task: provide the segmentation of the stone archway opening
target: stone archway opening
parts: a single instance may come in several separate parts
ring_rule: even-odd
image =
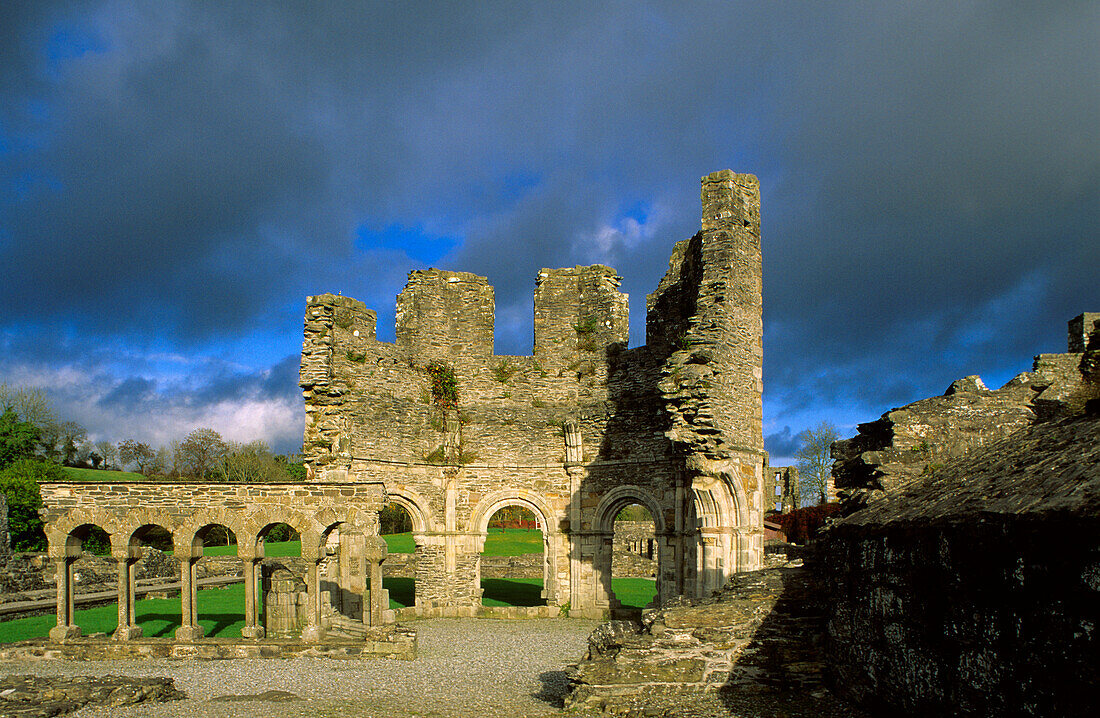
[[[241,633],[246,637],[286,637],[299,635],[305,620],[307,598],[304,578],[308,572],[306,563],[302,558],[302,537],[299,531],[286,522],[271,522],[257,532],[254,555],[256,560],[250,568],[251,559],[245,560],[245,581],[246,625]],[[260,564],[260,570],[256,570],[255,562]],[[258,614],[257,620],[250,618]]]
[[[648,508],[638,503],[630,503],[619,510],[614,517],[611,564],[611,597],[619,602],[620,607],[626,609],[640,609],[651,605],[657,596],[656,585],[658,570],[659,547],[654,519]]]
[[[151,600],[144,603],[139,614],[136,600],[138,581],[159,580],[163,581],[178,580],[180,576],[179,561],[173,556],[175,550],[173,535],[167,527],[154,523],[148,523],[140,526],[132,531],[129,537],[124,559],[119,559],[119,620],[115,635],[119,640],[128,640],[144,636],[155,637],[166,635],[180,624],[179,616],[172,615],[175,611],[165,611],[165,605],[173,591],[153,585],[153,590],[146,586],[146,598]]]
[[[504,503],[489,518],[480,558],[482,606],[546,606],[550,590],[549,539],[546,532],[545,518],[530,505],[518,501]]]
[[[93,628],[89,626],[80,627],[75,611],[75,595],[83,589],[92,590],[100,585],[104,588],[116,585],[118,561],[111,554],[110,536],[104,528],[95,523],[85,523],[72,529],[66,537],[65,546],[65,559],[57,565],[57,585],[66,587],[66,624],[70,633],[75,626],[82,634],[84,628]],[[109,632],[117,630],[117,625],[110,627],[96,626],[94,631],[90,630],[84,635],[105,630]],[[61,613],[59,605],[59,619]]]
[[[642,487],[629,485],[616,488],[603,497],[596,511],[594,527],[599,536],[595,549],[594,572],[597,606],[604,607],[611,617],[636,618],[642,608],[667,598],[671,587],[663,575],[663,568],[673,560],[667,532],[668,517],[660,513],[660,505],[652,495]],[[638,567],[646,566],[645,572],[652,570],[654,578],[622,575],[630,572],[624,567],[632,560],[628,554],[621,555],[616,572],[616,525],[629,519],[641,519],[634,525],[639,535],[632,542],[642,556],[648,557],[652,549],[652,559],[635,561]],[[628,523],[624,523],[620,533],[624,533]],[[651,560],[653,564],[651,570],[646,563]],[[652,522],[652,531],[647,527]]]
[[[396,501],[392,501],[379,512],[379,533],[386,542],[389,553],[382,569],[386,588],[389,592],[391,607],[399,609],[415,606],[416,600],[416,577],[418,548],[414,535],[415,525],[412,514],[406,506]]]
[[[197,530],[192,541],[193,575],[191,590],[196,626],[202,626],[204,636],[232,636],[239,635],[245,624],[244,593],[243,587],[236,579],[241,573],[241,563],[238,557],[237,535],[227,526],[220,523],[208,523]]]

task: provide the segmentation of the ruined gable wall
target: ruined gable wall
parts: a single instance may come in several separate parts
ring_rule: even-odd
[[[343,465],[352,457],[427,464],[427,459],[446,439],[445,413],[433,402],[425,366],[434,360],[453,365],[458,385],[461,445],[470,463],[552,464],[564,462],[563,422],[572,419],[580,424],[588,461],[603,456],[650,459],[667,455],[667,440],[648,430],[654,407],[635,407],[639,395],[655,396],[657,364],[638,351],[624,351],[627,335],[626,297],[617,290],[619,279],[610,268],[596,266],[541,271],[535,294],[536,338],[534,356],[497,356],[492,353],[492,289],[481,276],[435,270],[414,273],[398,300],[398,341],[391,344],[375,340],[374,315],[353,299],[325,295],[309,298],[301,374],[307,410],[304,457],[316,467]],[[606,440],[609,423],[618,439]]]
[[[670,353],[662,386],[674,424],[670,437],[712,458],[727,458],[731,451],[762,452],[762,318],[758,180],[753,176],[725,171],[710,174],[702,181],[703,230],[675,249],[668,272],[655,293],[648,298],[647,343]]]
[[[1069,349],[1096,346],[1088,350],[1036,355],[1031,372],[1023,372],[995,391],[988,389],[977,375],[955,381],[942,396],[927,398],[884,413],[880,419],[859,425],[857,436],[832,444],[833,475],[837,489],[848,499],[860,505],[902,488],[953,459],[958,458],[983,445],[1034,424],[1084,412],[1086,401],[1099,395],[1100,385],[1096,378],[1096,357],[1100,356],[1100,330],[1082,333],[1086,318],[1100,316],[1086,313],[1069,321]]]

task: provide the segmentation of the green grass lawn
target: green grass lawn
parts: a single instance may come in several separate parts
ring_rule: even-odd
[[[265,542],[264,549],[266,558],[291,557],[297,557],[301,555],[300,541],[289,541],[285,542]],[[220,546],[204,546],[204,556],[237,556],[237,544]]]
[[[513,556],[534,553],[542,553],[544,549],[542,533],[536,529],[507,529],[503,532],[499,529],[489,529],[483,554],[491,556]],[[411,533],[384,534],[390,553],[415,553],[415,544]]]
[[[222,588],[201,590],[197,593],[199,622],[204,627],[206,636],[239,637],[244,623],[244,584],[236,584]],[[541,579],[482,579],[484,606],[531,606],[543,604]],[[137,622],[146,637],[171,637],[180,625],[180,601],[179,597],[166,599],[143,599],[136,602]],[[0,621],[0,643],[45,637],[56,624],[56,616],[46,615]],[[75,618],[85,636],[95,633],[112,633],[117,627],[117,606],[113,604],[77,610]],[[612,581],[613,590],[624,606],[644,607],[655,597],[655,583],[652,579],[620,578]],[[413,605],[414,580],[410,578],[388,578],[384,584],[390,592],[390,608],[398,608]]]
[[[134,472],[116,471],[110,471],[93,469],[70,467],[65,467],[64,469],[71,479],[80,481],[97,482],[120,482],[139,481],[148,480],[143,475]]]
[[[207,636],[239,637],[244,623],[244,583],[222,588],[201,590],[197,592],[199,623],[204,627]],[[136,602],[136,621],[146,637],[170,637],[180,625],[181,606],[179,597],[166,599],[143,599]],[[51,615],[12,619],[0,623],[0,642],[10,642],[47,636],[50,629],[56,625],[56,617]],[[95,633],[112,633],[117,627],[117,605],[111,604],[76,611],[75,620],[85,636]]]

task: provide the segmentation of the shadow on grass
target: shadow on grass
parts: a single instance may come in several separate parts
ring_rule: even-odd
[[[143,634],[147,637],[157,638],[172,637],[181,624],[180,614],[176,613],[137,612],[137,624],[143,628]],[[244,620],[243,613],[201,613],[199,617],[199,624],[203,626],[205,637],[236,637],[237,633],[231,629],[243,627]]]
[[[398,608],[411,606],[414,604],[415,582],[413,578],[393,577],[395,578],[385,578],[383,584],[385,589],[389,591],[390,603],[390,608]]]
[[[546,605],[545,599],[541,596],[543,588],[541,579],[482,579],[482,586],[483,590],[482,603],[487,606],[535,606]]]

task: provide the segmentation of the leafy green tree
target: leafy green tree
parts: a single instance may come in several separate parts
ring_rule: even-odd
[[[13,548],[17,551],[38,551],[46,549],[46,540],[38,510],[43,506],[39,488],[39,482],[64,480],[68,477],[63,468],[57,464],[34,458],[25,458],[14,461],[0,472],[0,490],[4,495],[8,505],[9,530]]]
[[[813,503],[823,504],[827,502],[828,484],[831,475],[832,461],[830,454],[831,445],[840,438],[836,427],[828,421],[824,421],[816,426],[802,431],[798,436],[800,447],[795,454],[796,463],[798,467],[804,506]]]
[[[14,410],[9,407],[0,416],[0,470],[17,460],[33,456],[39,437],[39,429],[29,421],[22,421]]]

